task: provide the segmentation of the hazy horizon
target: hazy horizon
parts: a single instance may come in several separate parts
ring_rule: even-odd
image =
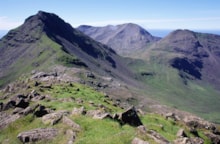
[[[171,32],[177,29],[170,30],[172,29],[146,29],[151,35],[159,37],[163,37],[162,38],[166,36]],[[220,29],[216,29],[218,30],[193,30],[191,31],[205,33],[220,35]],[[9,31],[10,30],[0,30],[0,38],[1,38],[6,35]]]

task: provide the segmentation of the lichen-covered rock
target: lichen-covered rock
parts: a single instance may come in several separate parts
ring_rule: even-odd
[[[39,129],[34,129],[29,131],[23,132],[18,134],[17,138],[23,143],[34,142],[42,140],[46,140],[53,139],[56,135],[57,137],[58,131],[59,130],[52,128],[37,128]]]
[[[138,134],[144,135],[147,134],[147,130],[145,126],[143,125],[139,126],[138,125],[137,130]]]
[[[2,112],[0,115],[3,115],[1,116],[0,117],[0,129],[5,128],[7,126],[21,117],[19,114],[9,115],[5,113],[3,114]]]
[[[72,131],[74,130],[68,129],[66,132],[66,134],[68,138],[68,143],[66,144],[73,144],[75,142],[76,136],[76,132]]]
[[[77,131],[81,131],[81,129],[80,125],[79,125],[66,116],[63,116],[63,123],[71,127],[73,130],[79,132]]]
[[[150,130],[146,132],[148,133],[147,134],[150,138],[154,139],[154,141],[160,144],[169,144],[170,142],[158,133],[156,131]]]
[[[177,144],[192,144],[189,138],[185,137],[181,137],[183,138],[179,138],[173,141],[175,142],[172,143]]]
[[[54,112],[54,113],[47,114],[42,117],[42,122],[45,124],[55,125],[56,124],[62,119],[63,114],[58,112]]]
[[[73,108],[72,113],[70,114],[75,115],[81,115],[86,113],[86,112],[83,106],[79,108],[74,107],[76,108]]]

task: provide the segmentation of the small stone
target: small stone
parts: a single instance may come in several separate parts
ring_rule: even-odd
[[[179,129],[176,135],[178,137],[187,137],[186,133],[185,133],[184,129]]]
[[[131,144],[150,144],[148,142],[144,141],[139,138],[135,137],[132,141]]]

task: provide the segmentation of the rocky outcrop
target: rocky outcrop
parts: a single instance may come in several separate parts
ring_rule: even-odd
[[[57,136],[58,132],[58,130],[53,128],[39,128],[37,129],[36,129],[24,132],[18,134],[17,138],[23,143],[34,142],[41,140],[45,140],[52,139],[56,136]]]
[[[179,138],[173,141],[175,142],[172,143],[177,144],[204,144],[204,140],[200,138],[197,137],[193,138],[181,137],[183,138]]]
[[[212,123],[204,120],[198,117],[194,116],[186,116],[183,120],[183,121],[186,125],[192,129],[203,129],[210,130],[212,131],[217,129],[215,125],[215,124]]]

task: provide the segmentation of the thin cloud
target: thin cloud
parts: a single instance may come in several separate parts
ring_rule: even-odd
[[[202,25],[202,23],[204,23],[208,22],[213,24],[213,23],[217,22],[215,27],[206,27],[206,29],[216,28],[220,28],[218,24],[217,26],[217,23],[220,22],[220,17],[206,17],[204,18],[186,18],[168,19],[137,19],[121,20],[117,20],[101,21],[87,22],[79,24],[73,24],[74,26],[78,26],[83,24],[97,26],[101,26],[110,25],[108,24],[114,25],[126,23],[136,23],[142,25],[148,26],[149,28],[174,28],[174,24],[177,26],[175,27],[179,27],[186,23],[187,23],[187,28],[189,28],[191,24],[191,28],[193,28],[195,27],[195,23],[199,23],[200,25],[196,25],[198,26]],[[172,25],[172,27],[170,27],[169,26],[170,23]],[[204,26],[203,28],[205,28]]]
[[[21,25],[22,22],[12,21],[7,17],[3,16],[1,17],[0,18],[0,30],[8,30],[18,27],[20,25]]]

